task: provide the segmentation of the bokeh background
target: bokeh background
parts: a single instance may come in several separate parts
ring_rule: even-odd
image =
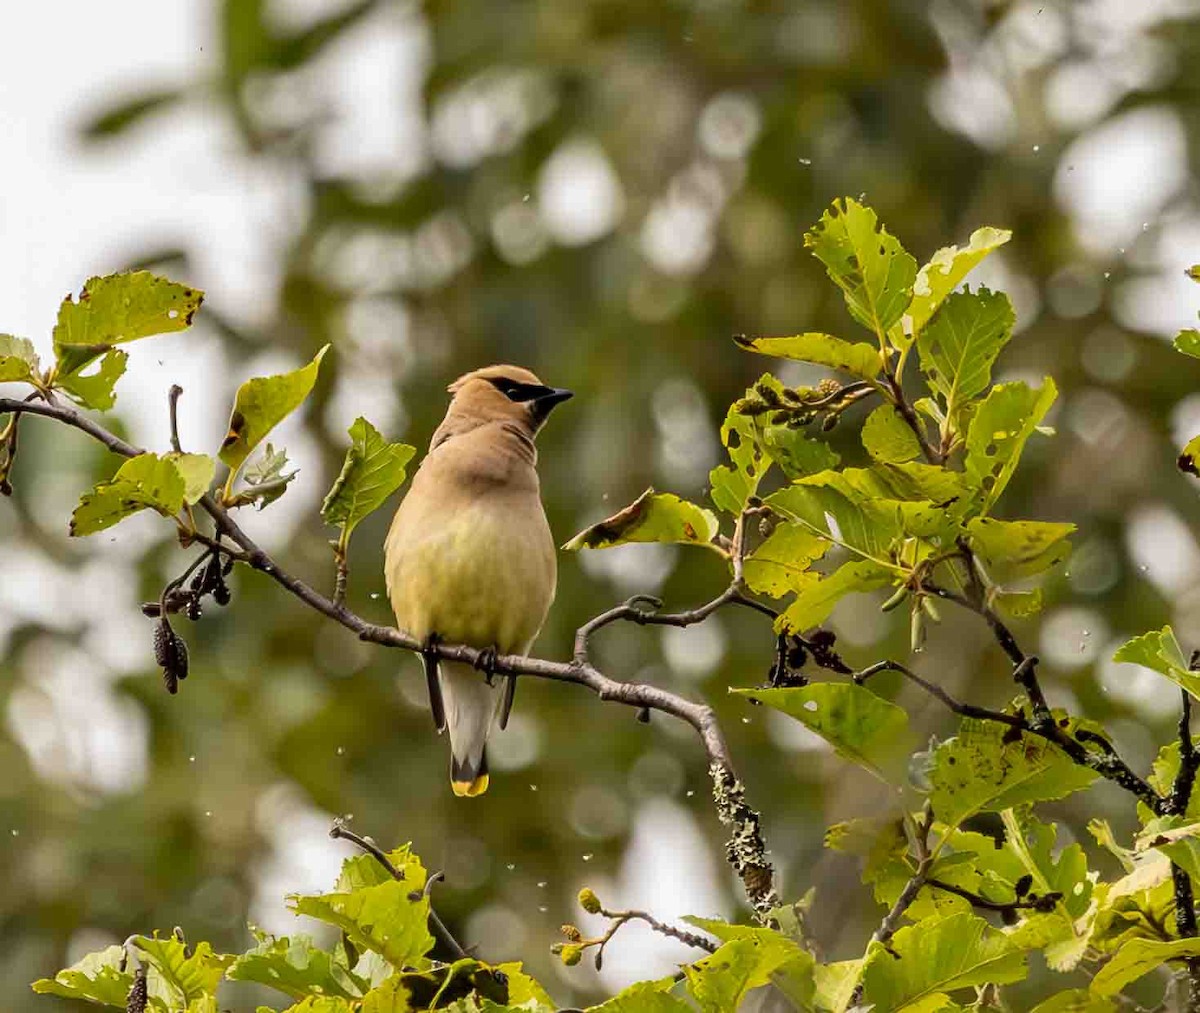
[[[142,264],[204,288],[209,297],[193,331],[138,344],[109,422],[145,446],[167,447],[166,387],[179,381],[184,448],[214,452],[239,381],[299,364],[327,341],[334,345],[311,403],[277,435],[302,473],[284,499],[245,525],[293,571],[327,587],[334,576],[318,508],[360,412],[393,438],[426,444],[455,375],[489,361],[516,361],[579,393],[543,433],[541,471],[551,523],[560,541],[651,485],[701,498],[725,407],[768,364],[734,348],[733,332],[853,331],[841,300],[801,240],[833,196],[862,194],[920,261],[983,224],[1014,228],[1016,239],[976,274],[1013,295],[1020,332],[999,365],[1002,378],[1058,378],[1057,437],[1037,440],[1004,504],[1008,515],[1077,521],[1076,556],[1049,584],[1046,614],[1017,630],[1042,656],[1052,698],[1107,722],[1137,768],[1145,768],[1174,723],[1175,689],[1109,657],[1124,636],[1172,620],[1189,648],[1200,642],[1200,512],[1196,484],[1173,469],[1177,446],[1200,429],[1200,373],[1163,340],[1194,320],[1200,292],[1182,273],[1200,254],[1195,162],[1200,142],[1200,7],[1186,0],[805,0],[791,3],[726,0],[457,0],[422,4],[377,0],[130,0],[103,5],[47,0],[8,16],[0,45],[0,329],[32,338],[46,354],[58,301],[88,276]],[[346,849],[325,835],[335,814],[386,844],[407,840],[448,877],[435,902],[462,938],[490,958],[525,957],[563,1002],[586,1000],[682,959],[683,951],[630,930],[612,945],[603,973],[557,967],[547,950],[585,882],[610,903],[646,906],[659,914],[743,914],[707,798],[703,755],[688,731],[660,717],[649,726],[573,687],[523,680],[511,729],[495,744],[491,792],[471,803],[449,794],[446,744],[432,735],[416,661],[361,644],[255,575],[237,577],[234,605],[186,627],[194,673],[175,699],[164,694],[151,654],[151,624],[137,611],[185,561],[163,522],[141,517],[82,543],[65,537],[76,495],[117,463],[81,436],[31,418],[24,427],[14,498],[0,503],[0,998],[5,1010],[50,1009],[27,982],[129,933],[178,925],[224,949],[247,945],[246,919],[276,932],[296,928],[281,895],[328,886]],[[757,616],[722,614],[693,630],[608,629],[597,648],[607,670],[709,699],[719,709],[790,898],[817,884],[812,926],[827,956],[852,956],[879,915],[849,860],[822,852],[825,823],[878,808],[879,792],[786,719],[728,699],[725,688],[763,680],[773,640]],[[709,555],[638,547],[562,559],[559,598],[537,651],[562,658],[580,621],[634,592],[659,593],[679,608],[711,597],[725,582]],[[978,624],[949,616],[918,663],[955,692],[994,705],[1011,692],[1003,661]],[[864,598],[839,607],[833,624],[854,664],[908,653],[906,623]],[[390,509],[359,527],[352,550],[351,605],[374,620],[387,621],[379,552]],[[1128,803],[1101,786],[1056,809],[1066,840],[1097,812],[1130,829]],[[892,685],[932,733],[950,729],[944,715]],[[830,437],[853,460],[853,426]],[[814,375],[780,363],[791,382]]]

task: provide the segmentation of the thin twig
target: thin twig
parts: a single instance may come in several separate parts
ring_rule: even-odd
[[[645,911],[637,910],[610,911],[601,907],[599,914],[613,921],[602,937],[595,941],[596,948],[595,965],[599,970],[602,963],[604,948],[620,929],[631,921],[640,921],[646,924],[654,931],[664,936],[673,938],[689,946],[704,950],[710,954],[716,952],[719,946],[710,940],[691,932],[661,922]]]
[[[974,906],[982,910],[994,911],[1000,913],[1010,913],[1020,910],[1030,910],[1041,911],[1052,910],[1062,896],[1061,892],[1047,893],[1031,899],[1017,899],[1012,902],[998,902],[989,900],[977,893],[941,880],[928,878],[925,885],[951,893],[968,901]]]
[[[405,881],[404,871],[397,869],[385,852],[371,839],[357,834],[346,827],[344,819],[338,818],[334,822],[329,832],[330,837],[336,839],[347,839],[374,858],[395,881]],[[471,956],[458,942],[430,904],[428,915],[430,923],[443,943],[454,955],[456,960]],[[429,877],[424,894],[428,897],[428,887],[440,877]]]
[[[638,709],[658,710],[684,721],[695,730],[708,756],[719,818],[734,834],[726,851],[742,879],[751,906],[762,917],[779,902],[773,886],[774,876],[756,814],[744,801],[744,787],[737,778],[729,748],[712,708],[649,684],[621,681],[608,677],[592,664],[587,652],[589,635],[610,622],[629,620],[643,624],[686,626],[701,620],[726,604],[739,604],[772,615],[770,608],[754,603],[734,586],[712,601],[691,611],[672,615],[643,613],[626,604],[593,619],[576,632],[574,657],[567,663],[513,655],[496,657],[492,670],[498,674],[533,676],[583,686],[602,699]],[[373,624],[285,571],[247,534],[220,503],[209,493],[197,503],[212,520],[218,535],[231,541],[244,554],[237,560],[265,574],[306,605],[357,634],[361,640],[415,653],[430,652],[443,659],[476,665],[484,652],[468,646],[442,643],[430,646],[395,628]],[[0,414],[34,414],[58,421],[86,433],[113,452],[128,458],[144,452],[68,405],[35,403],[0,397]]]
[[[168,397],[170,432],[170,439],[173,452],[182,453],[182,449],[179,437],[177,414],[177,403],[184,390],[177,384],[173,384],[169,390]]]
[[[917,868],[888,912],[872,936],[873,941],[886,944],[899,928],[902,917],[928,880],[929,873],[933,865],[933,857],[928,847],[928,837],[934,818],[931,804],[926,803],[925,809],[914,838],[914,846],[916,850]]]
[[[875,675],[885,671],[893,671],[898,672],[944,704],[952,711],[960,716],[999,722],[1015,728],[1025,729],[1027,724],[1022,717],[959,702],[942,688],[920,676],[902,664],[891,660],[884,660],[855,673],[852,678],[855,683],[862,684]]]

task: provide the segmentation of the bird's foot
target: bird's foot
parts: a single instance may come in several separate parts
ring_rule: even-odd
[[[442,637],[437,632],[431,632],[425,639],[422,644],[420,652],[425,658],[431,658],[435,661],[437,660],[436,647],[442,642]]]
[[[480,651],[474,663],[474,668],[484,673],[486,683],[491,686],[495,675],[498,653],[495,644]]]

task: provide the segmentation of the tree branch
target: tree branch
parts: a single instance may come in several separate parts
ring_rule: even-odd
[[[566,663],[513,655],[496,657],[493,669],[497,674],[524,675],[584,686],[602,700],[624,704],[642,712],[653,709],[680,719],[694,728],[708,757],[718,817],[733,834],[727,845],[727,858],[741,878],[750,904],[762,918],[778,903],[772,866],[767,857],[758,814],[745,802],[744,787],[737,778],[729,749],[713,709],[655,686],[612,679],[593,666],[588,655],[589,637],[604,625],[624,619],[643,624],[686,626],[698,622],[726,604],[739,604],[771,615],[774,611],[746,597],[736,583],[712,601],[688,612],[662,615],[643,611],[628,602],[591,620],[576,633],[574,658]],[[240,526],[210,492],[199,500],[198,505],[212,519],[218,538],[225,537],[242,551],[234,558],[263,573],[308,606],[358,635],[361,640],[416,653],[428,651],[440,658],[475,665],[485,652],[465,645],[440,643],[430,646],[397,629],[371,623],[282,569]],[[26,402],[0,397],[0,414],[32,414],[49,418],[82,431],[116,454],[126,457],[138,456],[142,451],[68,405]]]
[[[941,880],[931,878],[926,881],[926,885],[951,893],[966,900],[978,909],[1011,914],[1019,910],[1051,911],[1062,897],[1061,893],[1053,892],[1029,899],[1017,899],[1012,902],[998,902],[989,900],[977,893]]]

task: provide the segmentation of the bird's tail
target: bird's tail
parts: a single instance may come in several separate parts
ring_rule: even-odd
[[[489,781],[486,752],[486,744],[504,702],[508,677],[496,675],[490,687],[482,674],[469,665],[442,659],[437,665],[452,753],[451,772],[452,789],[457,796],[473,797],[483,794],[487,789]]]

